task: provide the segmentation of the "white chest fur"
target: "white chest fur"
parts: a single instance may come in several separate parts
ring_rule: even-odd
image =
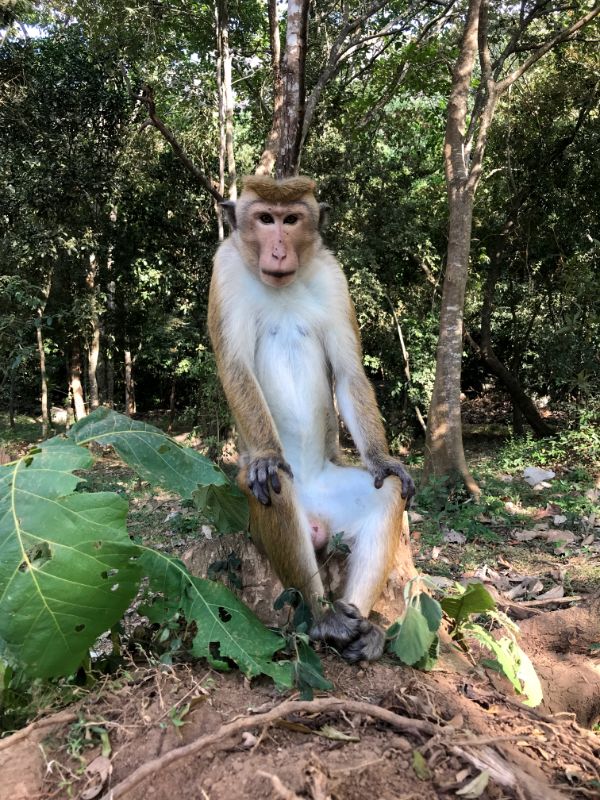
[[[325,421],[332,402],[329,372],[324,346],[325,309],[304,285],[296,285],[285,291],[270,292],[269,302],[256,309],[255,323],[256,327],[255,366],[257,377],[274,420],[283,445],[284,454],[299,481],[308,476],[312,470],[321,469],[325,456]]]

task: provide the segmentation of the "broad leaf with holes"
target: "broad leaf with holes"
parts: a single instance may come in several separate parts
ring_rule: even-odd
[[[130,541],[125,528],[127,502],[118,495],[111,493],[78,493],[74,491],[80,480],[72,471],[87,468],[93,463],[89,453],[69,440],[57,438],[48,441],[39,449],[13,463],[0,467],[0,637],[7,655],[24,666],[27,673],[44,677],[70,673],[76,670],[97,636],[117,622],[135,595],[140,581],[139,550]]]
[[[178,613],[182,613],[188,623],[195,623],[196,629],[191,652],[196,656],[206,658],[216,669],[229,669],[229,660],[235,662],[248,677],[264,674],[269,675],[279,686],[290,687],[294,684],[291,662],[273,662],[271,657],[286,645],[283,637],[266,628],[250,610],[222,584],[192,576],[180,561],[148,548],[143,548],[141,560],[144,572],[149,578],[151,591],[159,593],[152,605],[143,609],[153,622],[165,623]]]
[[[99,408],[76,424],[69,432],[69,437],[79,445],[93,441],[99,444],[113,446],[121,458],[143,478],[153,484],[175,492],[185,499],[192,499],[201,512],[223,533],[235,532],[248,527],[248,504],[246,498],[218,467],[207,458],[189,447],[183,447],[161,430],[151,425],[130,418],[106,408]]]

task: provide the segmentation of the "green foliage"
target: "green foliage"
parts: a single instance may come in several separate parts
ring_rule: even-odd
[[[74,672],[98,635],[111,626],[124,612],[137,591],[141,574],[137,548],[130,542],[125,525],[127,503],[123,498],[111,493],[78,493],[74,491],[80,480],[72,472],[90,465],[91,459],[87,451],[68,440],[54,439],[0,471],[0,635],[5,653],[10,661],[21,664],[30,674],[45,677]]]
[[[598,421],[600,414],[597,410],[583,412],[575,425],[560,432],[554,437],[542,439],[527,438],[523,439],[511,439],[504,446],[499,454],[498,467],[509,472],[521,471],[528,466],[552,467],[557,466],[574,468],[583,479],[592,477],[587,474],[586,467],[593,473],[595,467],[600,461],[600,435]]]
[[[274,610],[281,610],[288,606],[290,610],[290,616],[284,630],[287,644],[286,651],[292,659],[292,665],[294,677],[294,684],[300,692],[302,699],[312,700],[314,690],[321,691],[328,691],[333,689],[333,684],[324,677],[320,658],[310,645],[308,633],[312,624],[312,614],[302,595],[298,590],[291,588],[283,591],[274,602]]]
[[[272,662],[272,656],[286,645],[282,637],[266,629],[225,586],[191,576],[181,562],[130,541],[125,528],[127,502],[114,492],[75,492],[81,480],[72,473],[90,466],[92,459],[84,444],[93,441],[111,444],[144,478],[190,496],[209,480],[224,488],[228,483],[224,475],[196,452],[182,448],[159,430],[101,408],[70,430],[69,438],[56,437],[0,470],[0,652],[6,669],[17,666],[33,677],[71,674],[79,667],[97,636],[115,625],[138,590],[142,576],[149,579],[148,591],[155,597],[148,611],[154,621],[168,623],[181,616],[193,630],[192,653],[223,669],[236,662],[248,675],[269,674],[280,685],[291,686],[292,664]]]
[[[438,632],[442,618],[442,611],[439,603],[423,591],[411,595],[410,583],[405,592],[407,603],[404,613],[387,631],[388,645],[388,650],[396,656],[402,663],[422,669],[431,669],[436,660],[439,641]]]
[[[100,408],[78,422],[69,432],[69,437],[79,445],[93,441],[99,444],[113,446],[124,461],[137,471],[140,476],[154,484],[175,492],[185,499],[192,499],[196,505],[222,534],[246,529],[248,525],[248,506],[246,498],[236,486],[231,484],[226,475],[207,458],[194,450],[180,445],[159,429],[146,423],[132,419],[106,408]]]
[[[470,616],[481,614],[496,608],[496,603],[489,593],[481,583],[472,583],[467,586],[461,594],[455,597],[448,596],[443,598],[441,605],[442,609],[453,621],[453,629],[458,630]]]
[[[510,619],[496,610],[496,603],[482,584],[474,583],[464,587],[456,586],[458,594],[445,596],[441,602],[442,610],[452,620],[451,634],[464,648],[467,637],[473,639],[493,654],[494,660],[485,659],[482,663],[506,676],[517,692],[527,696],[526,704],[532,706],[539,705],[543,698],[541,684],[530,660],[520,647],[517,640],[518,628]],[[486,617],[491,621],[499,625],[507,635],[497,638],[481,625],[470,620],[480,616]]]
[[[181,562],[162,553],[146,548],[141,548],[143,552],[140,561],[144,572],[149,578],[149,591],[159,596],[149,605],[145,606],[143,610],[153,622],[164,624],[181,613],[188,624],[195,626],[191,650],[195,657],[206,658],[213,667],[223,670],[229,669],[233,661],[250,677],[266,673],[279,685],[288,687],[292,686],[292,671],[290,662],[272,663],[272,656],[284,647],[285,643],[281,636],[266,629],[249,609],[221,584],[192,576]]]

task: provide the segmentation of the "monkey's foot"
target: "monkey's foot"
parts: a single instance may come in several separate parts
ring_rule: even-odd
[[[321,640],[335,648],[343,658],[353,663],[363,660],[376,660],[382,655],[385,643],[385,633],[381,628],[362,616],[358,608],[354,605],[338,599],[333,605],[312,627],[309,634],[312,640]]]

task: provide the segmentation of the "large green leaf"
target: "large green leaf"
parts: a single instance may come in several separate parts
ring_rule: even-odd
[[[143,422],[132,419],[107,408],[99,408],[74,426],[67,435],[80,445],[93,441],[100,444],[113,446],[122,459],[142,477],[151,483],[175,492],[185,499],[192,499],[204,515],[223,533],[245,529],[248,524],[248,505],[245,497],[236,486],[232,485],[225,474],[207,458],[190,448],[182,446],[158,428]]]
[[[125,525],[127,502],[118,495],[110,493],[73,493],[80,480],[71,472],[90,466],[92,459],[86,450],[65,439],[53,439],[31,454],[0,468],[0,635],[9,656],[22,663],[30,674],[40,676],[67,674],[75,670],[98,635],[109,628],[122,616],[139,587],[140,568],[137,559],[138,551],[128,538]]]
[[[153,606],[146,610],[154,621],[165,622],[177,611],[181,611],[187,621],[196,625],[196,634],[193,641],[192,651],[196,656],[205,658],[214,666],[220,669],[228,669],[227,659],[234,661],[247,676],[252,677],[261,674],[269,675],[277,684],[288,687],[293,685],[292,665],[288,662],[272,662],[272,656],[286,645],[283,637],[266,628],[250,610],[222,584],[192,576],[181,562],[162,553],[143,547],[143,554],[141,560],[144,571],[150,578],[150,591],[160,593]]]

